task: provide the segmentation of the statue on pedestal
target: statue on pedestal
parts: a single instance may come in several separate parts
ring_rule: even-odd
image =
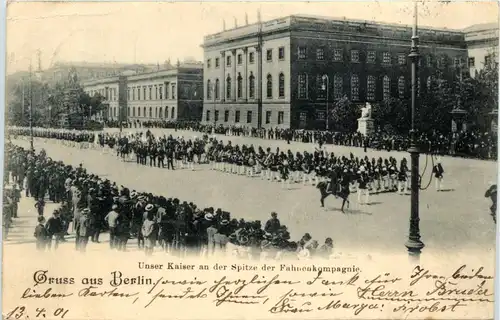
[[[76,87],[78,84],[78,77],[77,72],[75,68],[71,68],[70,72],[69,70],[68,80],[69,86],[72,88]]]
[[[371,104],[367,102],[364,108],[361,108],[361,116],[358,120],[358,132],[365,136],[368,136],[373,133],[374,129],[374,121],[371,117],[371,112],[372,108]]]
[[[371,118],[371,112],[372,108],[370,103],[367,102],[365,107],[363,108],[361,108],[362,113],[361,114],[361,118],[368,119],[366,118]]]

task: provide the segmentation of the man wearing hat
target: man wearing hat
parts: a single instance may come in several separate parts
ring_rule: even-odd
[[[280,227],[280,222],[278,218],[277,219],[277,214],[276,212],[272,212],[271,215],[271,219],[270,219],[266,222],[264,230],[267,232],[272,234],[277,233]]]
[[[440,157],[438,157],[436,163],[433,167],[433,173],[435,177],[436,181],[435,183],[436,187],[436,191],[442,191],[442,183],[444,176],[443,177],[444,171],[444,170],[442,166]]]
[[[145,246],[145,237],[143,233],[144,229],[144,224],[148,218],[149,214],[153,215],[153,219],[152,217],[151,220],[154,220],[154,212],[155,206],[152,204],[147,204],[144,208],[141,217],[140,216],[141,221],[139,222],[137,215],[136,217],[137,223],[141,223],[139,225],[139,229],[137,233],[138,247],[140,248],[144,248]],[[145,201],[146,197],[142,195],[138,198],[139,202],[138,205],[144,201]],[[148,251],[148,248],[146,247],[146,251]]]
[[[140,232],[143,237],[143,241],[146,255],[152,255],[156,241],[158,232],[157,227],[156,221],[154,219],[154,211],[153,213],[154,206],[150,204],[145,208],[147,208],[145,213],[146,217],[142,225],[141,232]],[[153,207],[147,207],[151,205]]]
[[[358,197],[358,203],[361,204],[369,204],[368,176],[367,175],[364,166],[361,166],[358,172],[358,187],[357,191]],[[362,195],[366,196],[365,197],[365,201],[363,203],[362,199]]]
[[[211,213],[207,213],[204,218],[205,220],[203,227],[206,231],[206,237],[207,241],[206,244],[207,256],[209,257],[213,255],[214,254],[215,246],[215,236],[217,232],[216,223],[215,225],[214,217]],[[205,242],[201,245],[205,246]],[[202,248],[202,256],[204,250]]]
[[[60,213],[59,209],[58,209],[53,212],[53,216],[48,219],[46,223],[45,227],[47,230],[47,246],[50,250],[52,244],[52,240],[53,236],[55,238],[54,249],[57,249],[58,247],[62,231],[63,231],[63,225],[62,221],[60,217]]]
[[[86,208],[82,210],[81,215],[79,218],[78,225],[77,233],[79,238],[79,243],[78,248],[81,252],[85,252],[88,241],[91,231],[91,220],[89,217],[90,213],[90,209]]]
[[[110,248],[112,249],[116,247],[117,247],[118,241],[118,236],[116,232],[117,222],[118,217],[119,219],[119,214],[117,210],[118,209],[118,205],[113,203],[112,207],[112,211],[111,211],[106,215],[104,219],[107,224],[109,228],[110,240]]]

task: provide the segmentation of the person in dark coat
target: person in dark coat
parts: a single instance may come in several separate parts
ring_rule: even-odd
[[[92,226],[90,216],[89,218],[90,213],[90,209],[86,208],[84,209],[83,209],[79,218],[78,228],[76,231],[79,237],[79,245],[78,247],[79,251],[84,252],[86,251],[86,247],[88,243],[88,240],[92,232]]]
[[[436,191],[442,191],[442,183],[444,176],[443,177],[444,171],[444,170],[440,159],[438,158],[436,163],[433,168],[433,173],[436,180],[435,181],[436,187]]]
[[[486,198],[490,198],[492,202],[492,206],[490,207],[491,215],[496,225],[496,221],[497,201],[497,186],[498,185],[494,184],[486,191],[485,196]]]
[[[264,230],[269,233],[273,234],[277,233],[280,227],[280,222],[278,218],[277,219],[277,214],[276,212],[272,212],[271,215],[271,219],[270,219],[266,222]]]
[[[45,220],[46,219],[42,216],[38,216],[38,225],[35,227],[34,236],[36,239],[36,249],[40,251],[44,251],[46,247],[48,234],[44,224]]]
[[[48,249],[51,249],[52,243],[52,238],[54,238],[54,249],[57,249],[60,241],[61,232],[63,231],[63,224],[61,219],[59,210],[55,210],[52,217],[47,220],[45,227],[47,231],[47,245]]]

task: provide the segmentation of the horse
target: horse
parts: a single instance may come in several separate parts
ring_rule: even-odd
[[[328,183],[324,181],[322,181],[318,183],[316,187],[320,190],[321,198],[320,197],[321,207],[324,207],[324,200],[330,195],[334,195],[335,197],[339,197],[343,200],[342,204],[341,211],[344,212],[344,206],[347,202],[347,208],[349,207],[349,203],[350,203],[348,199],[349,194],[344,192],[334,192],[327,190],[327,187]]]

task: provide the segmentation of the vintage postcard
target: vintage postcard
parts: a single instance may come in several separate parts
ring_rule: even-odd
[[[3,191],[3,240],[2,307],[3,319],[127,320],[136,319],[493,319],[496,246],[499,4],[495,2],[416,1],[382,2],[44,2],[10,2],[7,7],[5,129]]]

